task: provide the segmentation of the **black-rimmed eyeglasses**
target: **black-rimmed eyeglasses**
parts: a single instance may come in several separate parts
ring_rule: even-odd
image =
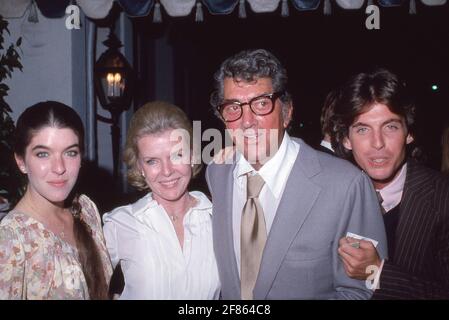
[[[283,95],[284,92],[273,92],[275,93],[265,94],[252,98],[249,102],[231,101],[227,101],[218,106],[218,110],[222,117],[225,122],[232,122],[240,119],[243,113],[243,106],[248,105],[253,113],[260,116],[267,115],[273,111],[275,104],[276,99]]]

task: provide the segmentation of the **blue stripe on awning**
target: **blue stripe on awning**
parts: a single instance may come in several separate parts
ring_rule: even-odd
[[[52,0],[35,0],[36,3],[42,15],[48,18],[59,18],[65,15],[65,11],[67,6],[70,4],[70,0],[60,0],[56,1]]]
[[[128,15],[136,17],[147,16],[150,12],[153,6],[155,1],[153,0],[117,0],[122,7],[123,9]]]
[[[296,9],[301,11],[310,10],[315,10],[319,7],[320,3],[320,0],[291,0],[291,1]]]
[[[140,17],[149,15],[157,0],[115,0],[120,4],[126,14],[132,17]],[[35,0],[36,4],[43,16],[50,18],[58,18],[64,16],[66,7],[73,2],[70,0]],[[206,6],[209,12],[214,15],[222,15],[231,14],[239,3],[239,0],[201,0],[202,4]],[[17,11],[17,5],[21,5],[20,9],[24,11],[30,7],[23,1],[14,6],[16,0],[1,0],[0,10],[0,14],[7,18],[10,17],[19,17],[24,15]],[[322,0],[287,0],[291,5],[299,11],[312,10],[318,9]],[[384,7],[394,7],[404,5],[406,6],[410,4],[410,0],[377,0],[372,3],[378,4]],[[448,0],[416,0],[417,4],[419,2],[424,5],[431,6],[441,6],[446,4]],[[177,1],[182,2],[182,0],[172,0],[175,6]],[[111,2],[105,2],[105,4],[111,5]],[[366,6],[366,0],[363,6]],[[104,11],[101,15],[104,16]]]
[[[211,14],[221,15],[228,14],[232,13],[236,6],[239,2],[239,0],[202,0],[203,3],[207,8]]]
[[[389,7],[400,6],[405,3],[407,3],[410,1],[406,0],[378,0],[378,2],[381,6],[385,7]]]

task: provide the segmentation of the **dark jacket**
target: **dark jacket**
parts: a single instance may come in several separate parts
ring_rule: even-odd
[[[449,299],[449,178],[442,175],[438,172],[424,167],[413,161],[408,161],[405,185],[400,206],[399,219],[395,235],[396,250],[393,257],[386,261],[383,267],[380,279],[380,289],[376,290],[373,299]]]

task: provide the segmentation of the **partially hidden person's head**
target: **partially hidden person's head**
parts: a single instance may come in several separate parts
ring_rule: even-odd
[[[184,112],[178,107],[167,102],[155,101],[144,105],[134,114],[129,127],[124,155],[124,160],[128,168],[128,182],[140,190],[150,189],[157,200],[164,200],[171,201],[176,200],[186,192],[190,179],[198,174],[201,170],[201,161],[193,149],[193,136],[192,123]]]
[[[292,117],[293,107],[291,97],[287,90],[287,72],[276,57],[268,51],[261,49],[240,52],[224,61],[215,75],[215,91],[211,96],[210,102],[216,114],[224,123],[236,146],[253,166],[259,167],[274,155],[282,141],[283,137]]]
[[[54,203],[61,203],[67,198],[76,183],[81,164],[84,139],[84,130],[82,122],[77,113],[67,105],[53,101],[47,101],[38,103],[28,108],[18,117],[15,134],[14,153],[19,170],[28,177],[28,190]]]
[[[389,184],[398,174],[411,151],[409,147],[414,140],[415,116],[415,106],[406,87],[395,74],[385,69],[378,69],[370,73],[360,73],[353,77],[339,89],[334,106],[332,141],[337,155],[352,160],[370,176],[376,188],[380,189]]]
[[[333,116],[334,112],[334,105],[336,100],[337,94],[337,90],[332,90],[326,97],[323,106],[321,110],[320,123],[322,136],[324,141],[331,142],[332,123],[331,120]]]

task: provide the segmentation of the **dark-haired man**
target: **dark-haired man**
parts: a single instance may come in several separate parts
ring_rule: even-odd
[[[331,91],[326,97],[323,106],[321,110],[320,123],[321,127],[322,139],[319,146],[317,146],[317,150],[333,155],[334,155],[334,151],[332,147],[331,140],[331,125],[332,127],[331,119],[333,115],[333,107],[336,96],[336,91]]]
[[[334,108],[332,141],[338,155],[354,161],[359,167],[369,175],[379,196],[387,234],[389,257],[386,261],[381,259],[370,242],[361,241],[359,249],[347,245],[348,238],[341,238],[339,252],[343,260],[347,274],[356,279],[367,279],[366,267],[375,265],[379,272],[380,288],[375,291],[373,298],[384,299],[434,299],[449,298],[449,180],[438,173],[420,165],[409,157],[412,151],[414,137],[415,107],[406,88],[396,75],[384,69],[380,69],[370,73],[362,73],[353,77],[340,88]]]

